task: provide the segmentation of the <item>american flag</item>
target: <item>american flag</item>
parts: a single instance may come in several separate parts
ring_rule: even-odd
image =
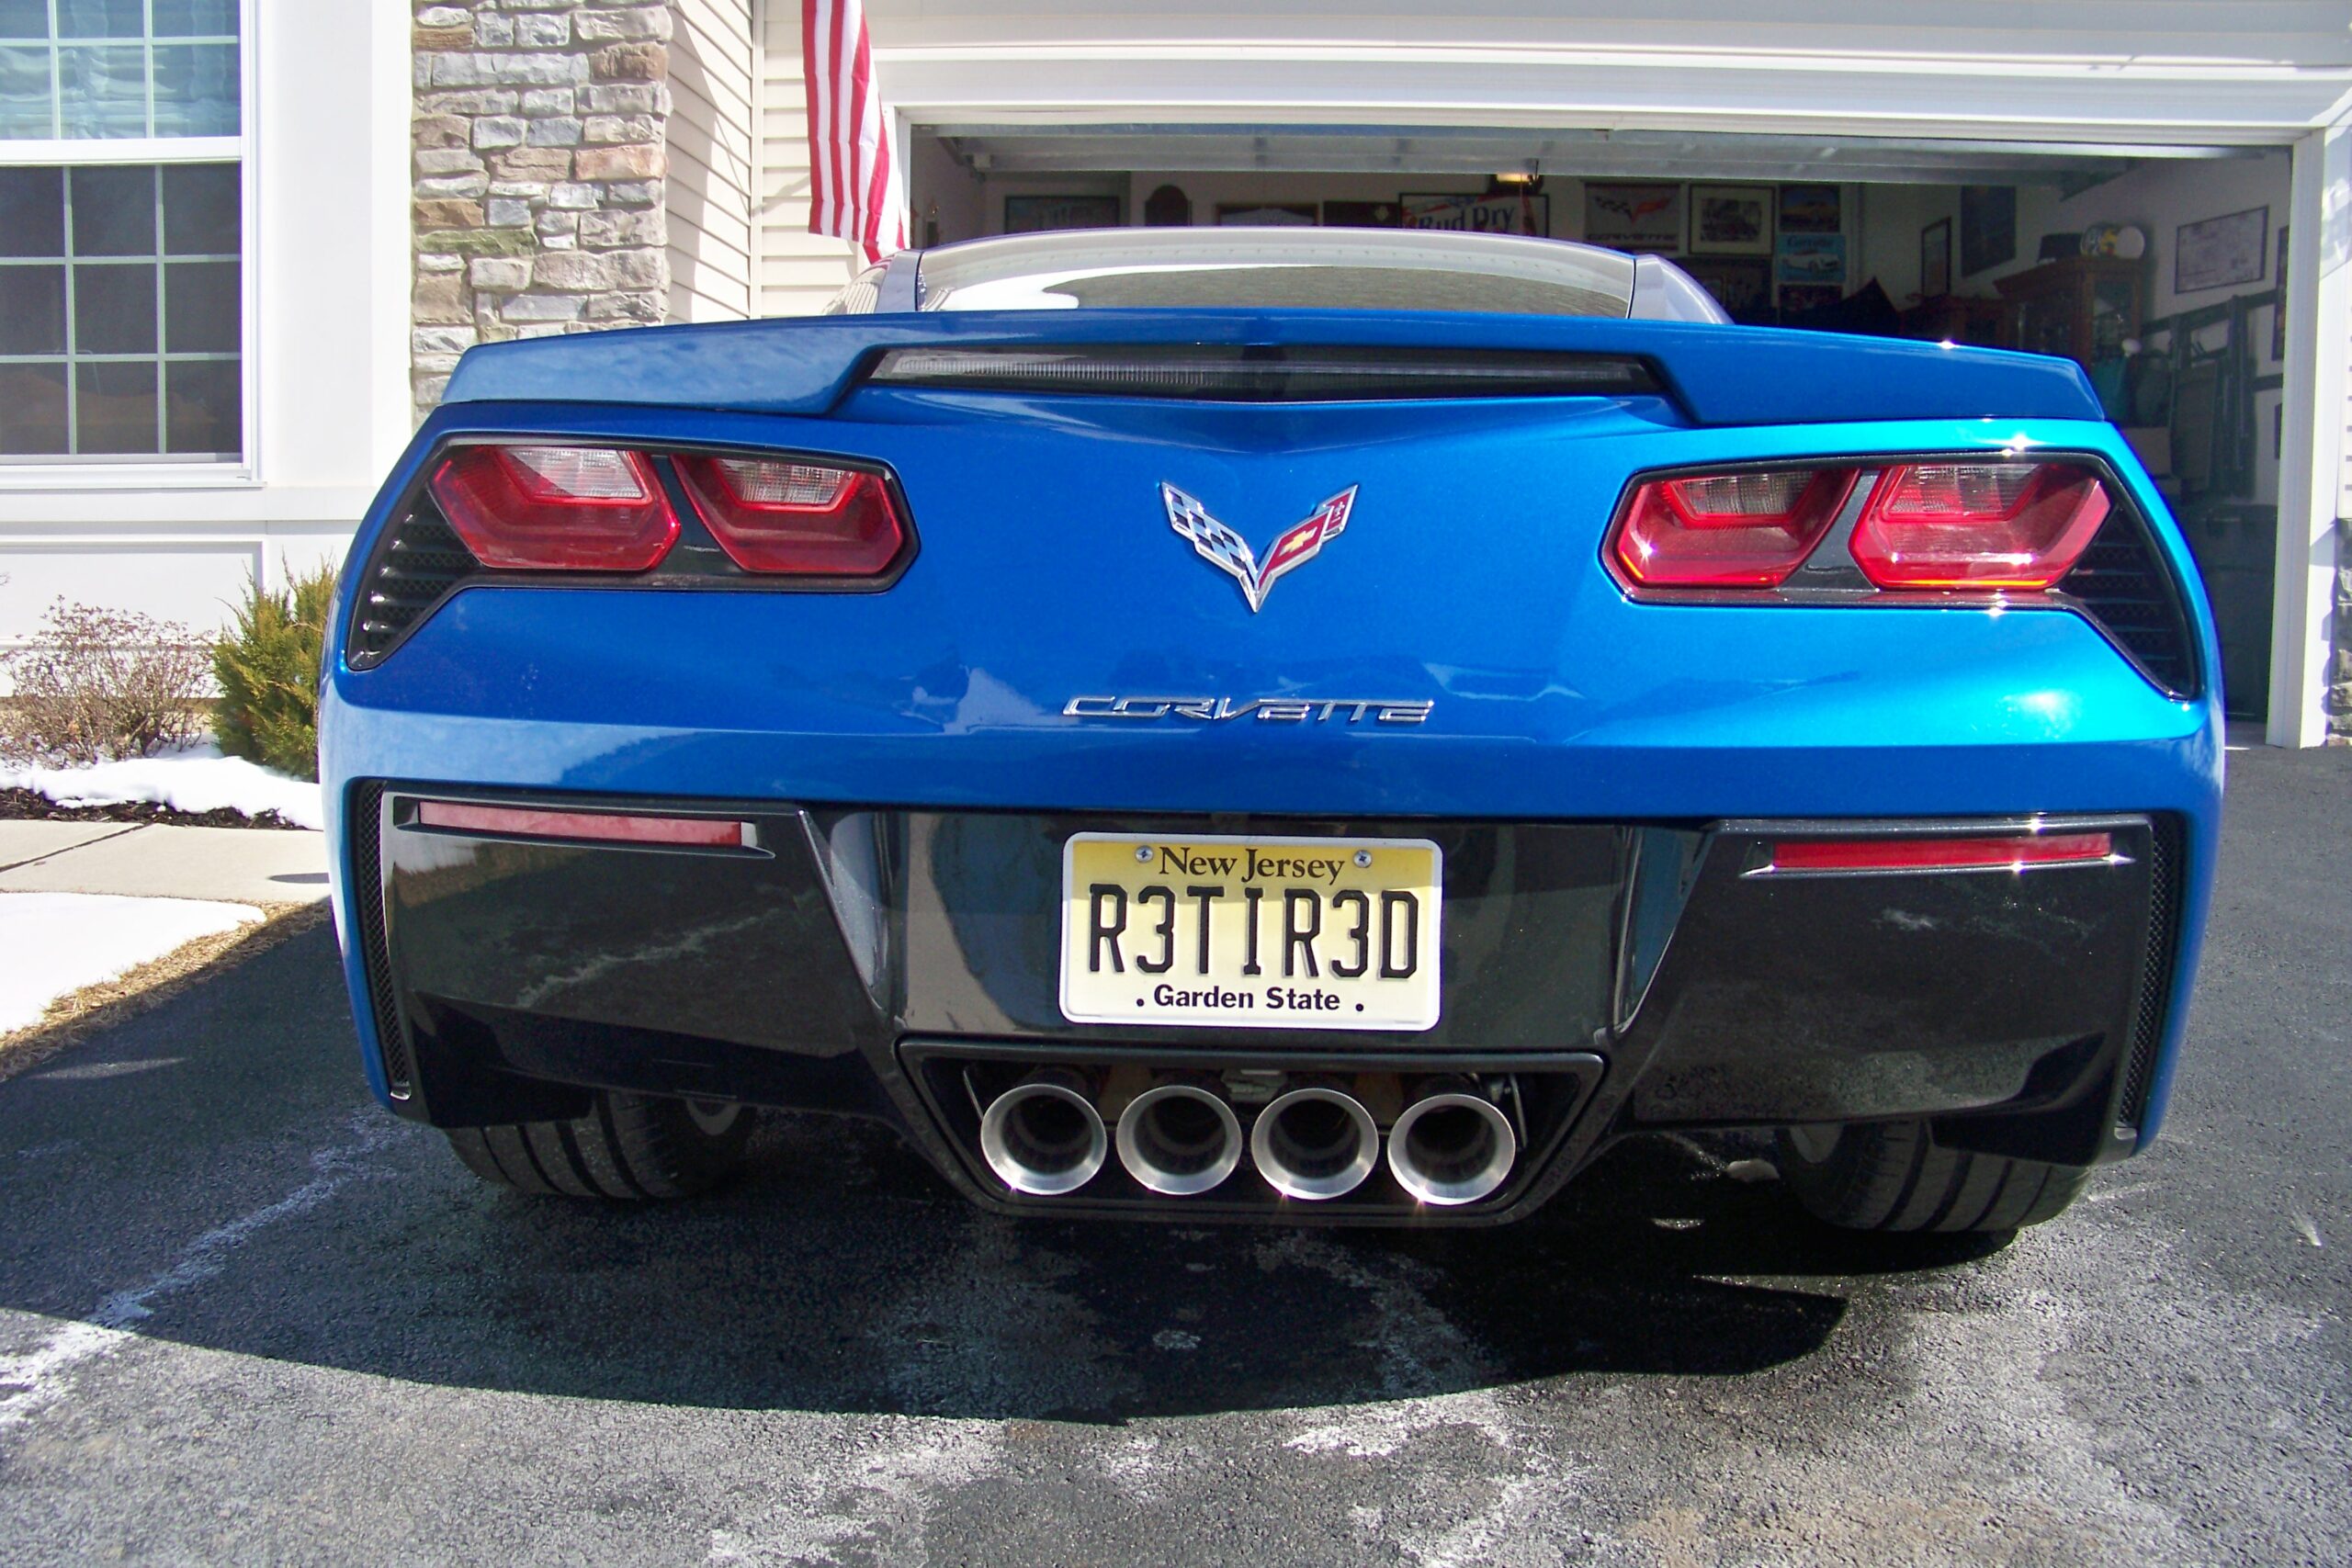
[[[876,262],[907,245],[903,182],[891,143],[888,116],[876,87],[862,0],[802,0],[803,55],[811,160],[809,231],[846,240],[860,247],[867,263]]]

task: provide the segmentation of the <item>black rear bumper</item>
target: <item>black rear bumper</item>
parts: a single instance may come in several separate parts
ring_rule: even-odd
[[[2177,943],[2178,823],[2139,815],[2044,821],[2112,833],[2108,859],[2028,870],[1757,875],[1776,835],[1985,830],[1987,822],[1624,824],[1128,818],[541,797],[525,803],[711,815],[752,823],[749,844],[712,849],[619,847],[427,829],[414,821],[418,797],[517,803],[511,795],[369,784],[354,791],[348,883],[395,1109],[440,1126],[577,1115],[589,1088],[617,1088],[867,1116],[889,1122],[973,1199],[1009,1210],[1155,1209],[1207,1218],[1216,1205],[1014,1199],[979,1166],[934,1068],[946,1060],[1371,1065],[1405,1073],[1525,1068],[1550,1119],[1518,1179],[1449,1220],[1508,1219],[1541,1201],[1616,1135],[1638,1131],[1929,1116],[1946,1145],[2082,1165],[2129,1149],[2158,1042]],[[1080,830],[1434,838],[1444,849],[1443,994],[1440,1024],[1421,1034],[1200,1028],[1114,1031],[1067,1023],[1056,1002],[1061,844]],[[1367,1200],[1297,1217],[1380,1219],[1398,1206]]]

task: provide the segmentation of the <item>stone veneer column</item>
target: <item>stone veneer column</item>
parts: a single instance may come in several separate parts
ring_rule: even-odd
[[[474,344],[661,321],[669,288],[664,199],[668,52],[673,26],[669,6],[632,0],[432,0],[416,6],[414,36],[413,392],[418,419],[437,402],[460,354]]]

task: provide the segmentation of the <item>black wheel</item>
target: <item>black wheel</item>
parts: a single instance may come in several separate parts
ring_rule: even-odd
[[[1783,1128],[1777,1136],[1780,1169],[1802,1204],[1819,1220],[1845,1228],[1883,1232],[2004,1232],[2053,1218],[2080,1193],[2089,1175],[2088,1168],[1939,1148],[1923,1121]]]
[[[737,1168],[753,1129],[757,1113],[740,1104],[601,1091],[589,1113],[578,1119],[447,1130],[447,1136],[458,1157],[481,1178],[528,1193],[628,1201],[686,1199],[709,1190]]]

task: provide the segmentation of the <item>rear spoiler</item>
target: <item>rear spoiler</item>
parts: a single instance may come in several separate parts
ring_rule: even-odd
[[[1307,310],[1098,310],[840,315],[649,328],[510,342],[469,350],[452,377],[444,401],[571,401],[803,415],[825,414],[849,394],[879,350],[918,346],[1068,346],[1080,344],[1349,345],[1577,353],[1636,357],[1647,363],[1688,419],[1705,427],[1920,419],[2106,418],[2083,370],[2067,359],[1902,340],[1702,323],[1517,315]]]

